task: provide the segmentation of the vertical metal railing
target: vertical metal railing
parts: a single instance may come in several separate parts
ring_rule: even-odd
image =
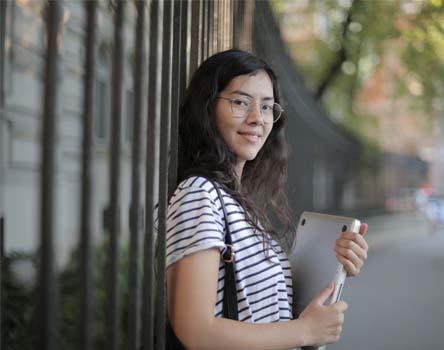
[[[186,70],[186,39],[187,17],[188,1],[175,1],[174,6],[173,36],[172,77],[178,77],[172,81],[171,94],[171,125],[170,148],[170,160],[168,174],[168,198],[170,198],[177,182],[177,162],[178,140],[178,120],[179,108],[182,92],[185,88]]]
[[[57,115],[57,103],[59,56],[58,38],[62,14],[61,2],[55,1],[49,1],[46,5],[46,55],[44,77],[44,87],[42,119],[42,142],[40,186],[41,190],[40,199],[40,229],[39,294],[37,310],[38,326],[37,334],[38,338],[37,348],[43,350],[53,350],[56,337],[55,308],[55,280],[54,273],[55,269],[54,248],[55,203],[56,183],[56,170],[55,159],[56,155]]]
[[[222,0],[217,0],[215,3],[217,10],[217,17],[216,15],[217,21],[216,41],[216,48],[217,52],[221,51],[222,49],[221,41],[222,23],[222,19],[223,21],[221,7]]]
[[[2,272],[1,272],[3,268],[4,246],[4,231],[5,221],[3,215],[3,213],[0,213],[0,285],[3,285],[2,280],[3,282],[3,276]],[[0,305],[0,349],[4,348],[3,347],[3,305]],[[4,295],[1,287],[0,290],[0,300],[3,300]]]
[[[165,349],[164,330],[166,314],[165,248],[166,220],[168,199],[177,181],[178,112],[188,79],[202,61],[219,50],[226,49],[236,36],[236,20],[229,18],[240,5],[230,0],[199,0],[165,1],[152,0],[148,3],[140,0],[134,2],[137,18],[134,29],[135,51],[133,70],[133,83],[134,93],[132,122],[130,228],[128,324],[128,347],[132,350],[145,349]],[[56,173],[55,159],[57,130],[56,125],[58,50],[62,12],[62,1],[46,1],[45,21],[47,26],[42,132],[41,210],[38,315],[38,349],[51,350],[56,348],[56,322],[54,236]],[[124,26],[125,8],[130,1],[112,1],[114,34],[111,79],[111,133],[109,145],[109,203],[105,213],[105,228],[107,232],[106,317],[106,349],[115,350],[122,348],[120,306],[118,283],[119,242],[122,204],[120,196],[122,100],[125,61]],[[93,185],[92,178],[94,143],[93,137],[95,69],[95,51],[100,33],[97,29],[100,6],[96,0],[83,3],[85,21],[82,126],[82,150],[80,211],[81,229],[79,245],[80,255],[79,273],[81,278],[80,294],[79,349],[90,350],[93,346],[94,325],[93,310],[93,268],[92,241]],[[146,97],[147,108],[145,176],[145,220],[142,220],[141,175],[142,149],[144,81],[147,77],[149,82]],[[138,280],[140,276],[139,265],[140,247],[143,242],[143,281]],[[4,28],[6,2],[0,1],[2,28]],[[145,221],[144,240],[140,241],[141,221]],[[0,38],[3,43],[5,32],[1,31]],[[4,46],[1,53],[3,69]],[[149,20],[149,34],[145,29]],[[2,83],[5,75],[0,71]],[[148,61],[144,58],[148,50]]]
[[[233,27],[233,6],[234,6],[232,1],[229,1],[228,5],[227,6],[227,15],[229,18],[230,19],[229,24],[227,31],[227,40],[231,48],[233,45],[232,39]]]
[[[109,205],[106,211],[106,230],[108,234],[106,289],[106,349],[115,350],[125,347],[136,350],[142,342],[144,350],[153,349],[156,338],[156,349],[164,349],[165,301],[165,228],[167,200],[177,182],[178,111],[185,89],[186,82],[204,59],[220,50],[233,46],[251,50],[252,25],[253,9],[265,3],[249,0],[194,0],[172,1],[168,0],[136,1],[113,0],[105,3],[113,5],[114,27],[112,74],[110,159],[109,164]],[[54,245],[55,237],[55,218],[58,214],[55,202],[57,186],[56,175],[57,130],[58,120],[57,111],[59,84],[58,73],[63,1],[45,1],[44,22],[46,26],[44,48],[43,101],[42,110],[40,202],[40,234],[37,311],[36,315],[37,349],[52,350],[57,348],[57,313]],[[97,29],[100,15],[106,24],[108,6],[100,6],[100,1],[87,1],[78,6],[84,6],[85,31],[84,46],[85,52],[83,85],[82,136],[81,219],[79,275],[81,279],[80,293],[79,348],[88,350],[92,348],[95,324],[93,316],[93,287],[92,223],[94,210],[93,201],[93,115],[95,72],[95,52],[102,35]],[[124,67],[129,63],[124,60],[125,47],[123,37],[124,7],[131,4],[135,6],[137,15],[134,31],[135,35],[133,125],[131,172],[129,297],[128,304],[128,347],[120,341],[121,325],[118,275],[120,222],[123,206],[120,196],[122,97]],[[11,4],[17,12],[26,2],[0,1],[0,143],[4,132],[3,125],[5,117],[5,38],[7,33],[12,49],[16,43],[14,35],[6,32],[6,9]],[[145,218],[144,241],[140,239],[142,218],[141,201],[141,162],[146,166],[145,183]],[[143,98],[147,104],[146,147],[146,159],[142,160],[142,134],[145,125],[142,120]],[[78,13],[65,11],[64,20],[74,26],[78,22]],[[143,282],[140,286],[139,256],[142,242],[144,247]],[[3,248],[4,214],[0,206],[0,256]],[[260,31],[269,27],[269,12],[264,12]],[[149,4],[149,32],[145,30],[145,16]],[[1,181],[5,181],[5,169],[0,168],[0,189],[4,189]],[[2,321],[3,305],[0,305],[0,334],[4,333]],[[76,32],[72,31],[64,44],[69,44]],[[144,82],[148,75],[148,89],[144,95]],[[262,47],[267,47],[274,42],[272,37]],[[146,48],[149,52],[147,61],[144,55]],[[154,308],[154,295],[157,302]]]
[[[232,37],[233,39],[234,25],[234,9],[235,5],[233,1],[230,1],[229,6],[229,10],[228,15],[230,18],[230,23],[228,37],[228,41],[230,42],[230,46],[233,47],[233,42]]]
[[[155,223],[156,185],[158,176],[159,150],[160,104],[158,103],[161,89],[162,59],[162,39],[163,28],[162,24],[163,18],[163,3],[155,0],[151,2],[150,15],[149,52],[148,84],[147,123],[146,148],[146,196],[145,201],[146,209],[145,213],[144,256],[144,275],[142,301],[142,327],[143,331],[142,344],[144,350],[153,349],[154,343],[153,321],[154,319],[153,291],[155,287],[153,275],[154,261],[154,227]]]
[[[252,49],[251,37],[253,18],[255,3],[253,0],[245,0],[243,1],[236,1],[233,3],[232,32],[230,40],[233,44],[233,47],[248,50]]]
[[[235,35],[238,33],[241,26],[241,19],[243,6],[243,2],[237,1],[236,0],[233,4],[233,33],[232,37],[233,47],[238,48],[240,47],[239,42],[240,44],[240,39],[238,35]]]
[[[168,0],[134,1],[113,0],[109,2],[113,8],[114,24],[111,108],[111,136],[109,146],[109,204],[106,211],[106,230],[108,234],[106,289],[106,350],[116,350],[124,347],[120,339],[121,325],[118,277],[120,222],[123,206],[120,196],[122,97],[124,83],[125,51],[123,35],[124,11],[127,4],[135,5],[137,16],[134,30],[135,36],[133,121],[131,173],[130,231],[128,325],[128,348],[136,350],[143,344],[143,350],[164,349],[165,301],[165,237],[167,201],[177,182],[178,112],[187,81],[203,60],[220,50],[233,46],[251,50],[253,8],[263,3],[250,0],[194,0],[172,1]],[[57,103],[59,58],[58,52],[61,41],[62,1],[46,1],[43,19],[46,24],[42,121],[40,236],[37,312],[37,350],[52,350],[57,348],[56,296],[54,244],[56,208],[55,202],[56,176]],[[98,14],[106,16],[106,6],[100,7],[98,1],[83,2],[85,18],[83,101],[82,178],[81,206],[80,263],[79,274],[81,278],[79,346],[82,350],[90,350],[95,329],[93,316],[92,249],[93,190],[92,185],[93,153],[93,112],[95,73],[95,45],[102,39],[98,30]],[[0,0],[0,108],[0,123],[4,123],[5,29],[7,1]],[[141,203],[141,165],[144,161],[145,168],[145,216],[144,241],[140,240],[142,216]],[[142,161],[143,103],[144,97],[147,105],[146,146],[146,159]],[[143,243],[143,282],[140,286],[139,255]],[[0,255],[2,251],[3,214],[0,207]],[[3,330],[1,314],[5,311],[0,304],[0,335]],[[144,96],[144,81],[148,78],[148,88]],[[149,32],[145,31],[145,19],[149,21]],[[78,19],[74,13],[70,25]],[[146,48],[149,60],[144,60]],[[148,3],[149,17],[145,18]],[[65,20],[70,21],[67,11]],[[0,173],[0,182],[5,174]],[[0,138],[3,129],[0,124]]]
[[[211,56],[213,52],[214,29],[214,22],[215,10],[214,3],[212,0],[210,3],[209,1],[208,12],[208,18],[209,16],[208,25],[208,35],[209,37],[207,51],[206,53],[207,57]]]
[[[179,59],[178,63],[179,67],[179,95],[177,101],[178,103],[176,115],[178,118],[178,110],[180,106],[180,102],[183,98],[187,83],[187,69],[189,61],[189,57],[187,54],[187,49],[188,43],[190,39],[187,31],[189,24],[188,11],[190,7],[190,0],[185,0],[181,2],[182,6],[181,12],[180,31],[180,48],[178,52]]]
[[[202,39],[200,42],[201,61],[205,59],[207,56],[207,48],[209,43],[208,40],[208,21],[209,17],[208,14],[209,2],[207,1],[203,1],[202,6],[202,20],[201,31]]]
[[[119,307],[118,284],[118,270],[119,248],[118,241],[120,233],[120,166],[121,147],[122,92],[124,53],[123,29],[123,25],[125,5],[125,1],[116,1],[114,4],[114,40],[112,68],[111,122],[110,153],[110,176],[109,189],[110,197],[108,213],[108,230],[109,240],[107,265],[108,269],[108,277],[107,304],[106,309],[108,313],[106,335],[107,333],[107,350],[117,350],[119,347]]]
[[[83,115],[82,158],[82,187],[80,203],[81,207],[80,263],[81,289],[81,296],[80,300],[81,310],[80,335],[79,349],[86,350],[90,350],[93,331],[92,312],[92,276],[91,271],[92,263],[91,259],[92,255],[91,250],[92,222],[92,168],[93,136],[93,106],[95,75],[95,67],[96,11],[97,5],[95,1],[89,1],[84,4],[86,21],[84,42],[85,48],[84,73]]]
[[[191,76],[196,69],[199,63],[199,46],[200,34],[199,36],[200,28],[200,16],[201,10],[200,12],[201,0],[195,0],[191,2],[191,25],[190,60],[189,73]]]
[[[5,71],[5,55],[6,51],[5,47],[6,39],[6,21],[7,1],[1,1],[0,4],[0,146],[3,147],[4,143],[3,137],[5,116],[4,114],[5,100],[5,87],[4,83]],[[5,222],[3,202],[5,177],[4,151],[0,148],[0,300],[3,301],[3,292],[1,286],[3,286],[3,264],[4,242],[4,232]],[[1,301],[0,304],[0,350],[3,348],[3,304]]]
[[[221,20],[222,24],[221,35],[221,41],[222,43],[221,50],[225,49],[226,43],[225,44],[226,26],[226,20],[227,20],[225,11],[226,9],[226,2],[225,0],[221,0]]]
[[[219,51],[218,45],[219,27],[220,18],[218,17],[220,16],[219,9],[219,0],[215,0],[213,3],[214,9],[214,25],[213,23],[214,31],[213,41],[212,44],[213,48],[213,52],[215,53]]]
[[[4,227],[5,221],[3,215],[4,214],[1,214],[0,219],[0,281],[1,285],[3,285],[2,280],[3,282],[3,276],[2,272],[1,272],[3,268],[4,246]],[[1,305],[0,308],[0,349],[4,348],[3,347],[3,305]],[[3,299],[4,294],[0,287],[0,300],[4,300]]]
[[[128,333],[129,343],[128,345],[130,350],[138,350],[140,342],[139,337],[140,326],[139,317],[139,301],[140,295],[139,288],[139,252],[142,212],[141,214],[140,175],[141,153],[142,123],[144,74],[145,70],[145,35],[144,37],[145,26],[146,1],[136,1],[137,19],[135,29],[135,58],[133,75],[134,83],[134,106],[132,144],[132,170],[131,193],[130,216],[130,243],[129,290]]]
[[[168,170],[170,141],[171,109],[171,86],[172,59],[173,9],[172,2],[166,1],[164,5],[163,30],[163,37],[162,59],[163,63],[162,72],[161,114],[160,137],[159,190],[158,224],[157,251],[157,273],[156,278],[157,282],[156,299],[156,323],[155,321],[157,339],[156,350],[162,350],[165,348],[166,300],[165,262],[166,230],[166,222],[168,199]]]

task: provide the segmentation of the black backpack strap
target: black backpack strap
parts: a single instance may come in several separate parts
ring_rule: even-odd
[[[222,255],[225,265],[224,294],[223,301],[223,317],[229,319],[238,320],[238,309],[237,294],[234,263],[234,257],[235,253],[233,248],[229,223],[224,200],[218,185],[213,182],[212,183],[216,190],[219,198],[224,215],[225,223],[225,243],[226,247]]]
[[[224,292],[223,301],[223,317],[227,319],[238,320],[238,310],[237,295],[236,282],[234,270],[234,253],[229,225],[224,201],[219,188],[215,183],[211,181],[217,192],[224,215],[226,232],[225,237],[225,241],[226,249],[222,252],[222,257],[225,262]],[[180,350],[185,349],[176,336],[167,316],[166,333],[166,349],[171,350]],[[140,349],[143,349],[141,345]]]

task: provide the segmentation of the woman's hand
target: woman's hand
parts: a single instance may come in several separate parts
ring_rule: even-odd
[[[330,283],[328,287],[323,290],[318,296],[314,298],[301,314],[299,318],[305,325],[306,345],[316,346],[333,343],[338,341],[342,331],[342,325],[344,321],[344,313],[348,306],[344,301],[339,301],[331,305],[323,305],[326,300],[330,297],[334,289],[334,284]]]
[[[359,234],[351,232],[344,232],[336,241],[335,248],[334,248],[337,259],[343,265],[348,277],[351,276],[357,276],[362,268],[362,267],[367,259],[368,251],[368,245],[363,236],[367,233],[368,226],[366,223],[361,224]]]

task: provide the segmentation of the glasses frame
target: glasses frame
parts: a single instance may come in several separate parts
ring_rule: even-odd
[[[275,102],[273,103],[273,107],[278,106],[279,108],[279,115],[275,120],[273,114],[273,124],[277,122],[281,117],[284,111],[284,110],[281,105]],[[221,96],[217,96],[218,99],[222,99],[226,100],[230,102],[230,107],[233,114],[234,114],[233,106],[233,102],[236,100],[239,100],[239,98],[230,98]],[[251,109],[247,110],[247,114],[243,117],[238,117],[241,118],[245,118],[247,117],[250,112],[251,114],[252,109],[250,108]],[[262,110],[259,109],[260,114],[264,122],[268,124],[268,122],[266,122],[264,117],[262,114]],[[255,105],[259,105],[258,104],[253,98],[252,103],[253,101]]]

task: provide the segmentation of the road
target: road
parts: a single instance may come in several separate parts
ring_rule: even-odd
[[[399,213],[392,215],[387,215],[368,218],[369,230],[367,239],[370,247],[368,260],[358,277],[348,279],[341,298],[349,304],[349,308],[346,312],[342,336],[338,343],[327,347],[328,350],[427,350],[444,349],[444,229],[431,235],[429,223],[418,213]]]

